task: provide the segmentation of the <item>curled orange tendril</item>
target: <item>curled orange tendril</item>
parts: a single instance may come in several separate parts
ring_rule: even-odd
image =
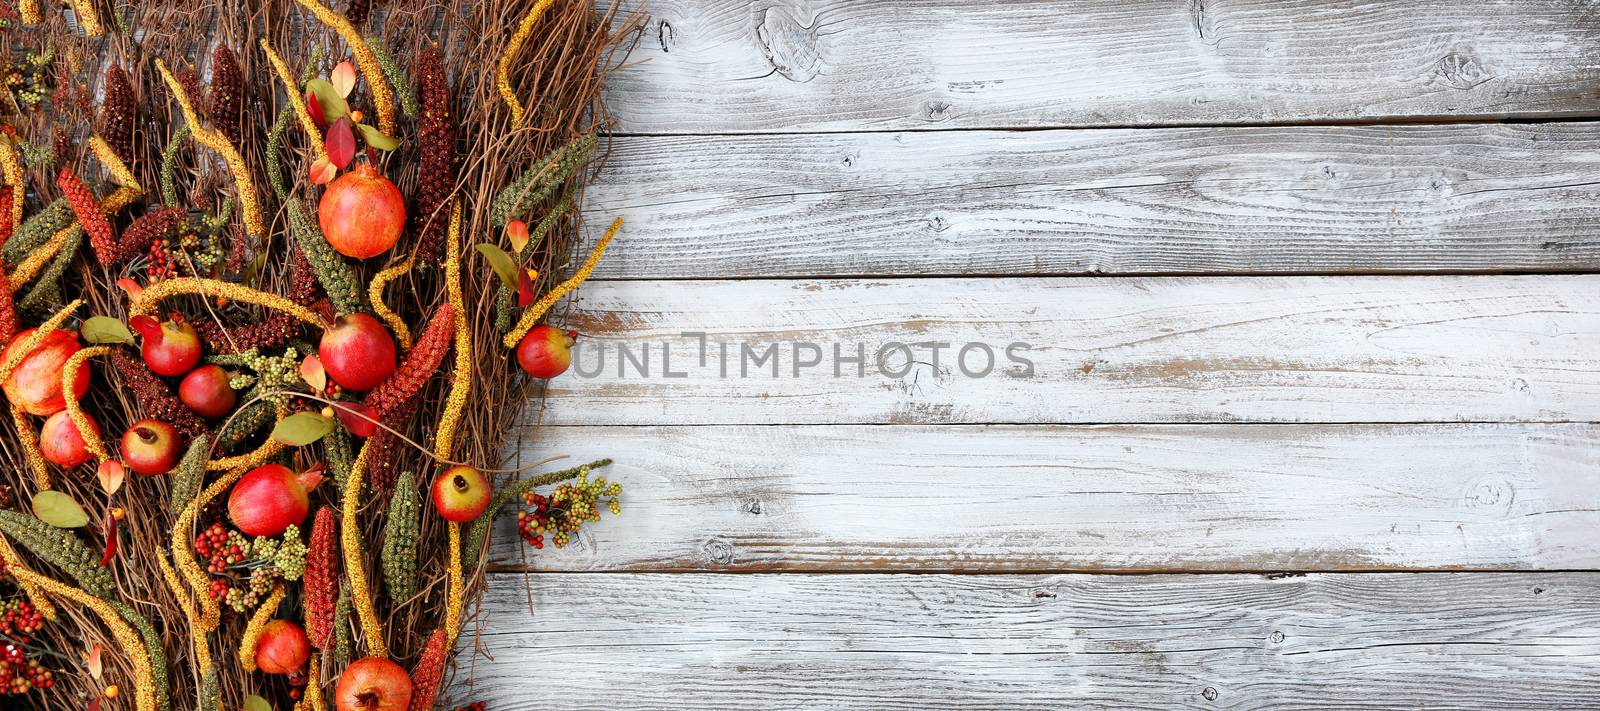
[[[71,6],[80,26],[88,37],[101,37],[104,33],[104,29],[94,8],[91,0],[71,0]]]
[[[250,180],[248,169],[243,159],[236,149],[221,132],[203,125],[187,94],[163,61],[158,59],[156,63],[158,71],[179,105],[185,121],[197,141],[221,155],[233,175],[248,234],[259,237],[265,236],[265,227],[254,187]]]
[[[284,585],[280,581],[254,612],[243,634],[238,652],[239,663],[246,672],[257,672],[256,654],[260,639],[265,627],[273,618],[286,593]]]
[[[511,63],[530,37],[535,24],[553,4],[553,0],[539,0],[523,17],[516,31],[498,61],[496,73],[496,85],[503,99],[511,110],[513,127],[520,123],[525,113],[525,109],[515,95],[509,77]]]
[[[286,91],[290,104],[311,144],[316,159],[327,160],[327,153],[323,138],[309,112],[309,108],[295,82],[284,61],[272,48],[266,39],[261,39],[260,44]]]
[[[111,175],[114,181],[120,186],[131,189],[142,194],[142,189],[133,173],[104,139],[97,135],[91,138],[89,142],[90,149]]]
[[[369,439],[361,448],[347,476],[343,493],[340,533],[346,573],[360,626],[367,644],[369,657],[387,658],[388,652],[382,626],[376,614],[366,574],[358,512],[364,478],[371,447]]]
[[[13,229],[19,226],[22,220],[23,208],[26,191],[25,176],[18,152],[10,139],[0,135],[0,171],[4,176],[7,184],[13,187],[9,218]]]
[[[93,346],[76,351],[64,364],[61,377],[61,388],[67,413],[88,450],[100,461],[108,460],[111,456],[105,448],[103,441],[83,410],[74,387],[79,369],[85,367],[88,359],[109,354],[111,349],[106,346]]]
[[[7,278],[9,288],[15,292],[41,273],[81,228],[75,223],[58,231],[44,244],[30,252]]]
[[[143,289],[132,305],[131,315],[150,315],[157,312],[161,300],[174,296],[187,294],[220,297],[235,301],[271,308],[287,314],[319,329],[325,329],[328,325],[320,315],[282,296],[219,280],[189,277],[182,277],[163,280]]]
[[[383,300],[383,289],[392,281],[410,271],[415,261],[415,256],[379,271],[372,279],[369,285],[368,295],[373,311],[395,332],[402,349],[409,350],[413,345],[413,338],[408,326]]]

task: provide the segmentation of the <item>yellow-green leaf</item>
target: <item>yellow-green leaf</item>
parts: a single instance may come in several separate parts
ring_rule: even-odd
[[[260,695],[250,694],[245,697],[243,707],[244,711],[273,711],[272,704]]]
[[[331,82],[321,79],[313,79],[306,84],[307,90],[313,94],[321,110],[324,121],[330,124],[339,118],[345,116],[349,113],[349,108],[347,103]]]
[[[89,519],[84,510],[68,495],[58,491],[47,490],[38,493],[32,500],[32,509],[35,516],[46,523],[59,528],[69,529],[81,527],[87,524]]]
[[[136,341],[129,329],[121,320],[105,316],[94,316],[85,320],[80,327],[80,334],[87,341],[94,344],[107,344],[111,343],[132,344]]]
[[[515,290],[517,286],[517,276],[518,270],[514,261],[506,252],[494,245],[486,243],[479,243],[476,247],[481,254],[486,258],[507,289]]]
[[[356,128],[360,131],[364,142],[368,145],[384,151],[392,151],[400,146],[399,141],[384,134],[381,130],[366,124],[357,124]]]
[[[271,435],[273,439],[291,446],[305,446],[317,441],[333,430],[334,424],[333,420],[320,414],[312,412],[301,412],[282,419],[275,426]]]

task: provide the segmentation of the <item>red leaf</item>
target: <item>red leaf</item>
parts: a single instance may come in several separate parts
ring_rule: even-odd
[[[347,402],[339,402],[333,406],[343,425],[354,435],[365,438],[376,434],[378,430],[375,411],[363,403]]]
[[[518,292],[517,305],[524,308],[534,300],[534,285],[532,280],[533,270],[526,270],[518,272]]]
[[[105,518],[105,548],[100,563],[102,567],[108,565],[116,556],[118,549],[118,520],[108,512]]]
[[[86,711],[99,711],[101,704],[101,697],[97,697],[90,700],[86,708]]]
[[[327,124],[321,104],[314,92],[308,88],[305,99],[308,111],[316,126],[320,129],[326,130]]]
[[[356,143],[350,120],[346,117],[342,117],[327,129],[326,146],[329,159],[337,168],[342,169],[348,166],[355,156],[356,150]]]

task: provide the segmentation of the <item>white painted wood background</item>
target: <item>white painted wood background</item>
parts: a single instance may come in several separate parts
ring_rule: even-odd
[[[1600,49],[1600,4],[1589,0],[1030,0],[652,0],[642,43],[608,85],[617,132],[606,170],[583,207],[595,226],[624,215],[625,232],[564,319],[586,334],[578,365],[599,375],[557,379],[514,455],[614,456],[626,507],[561,552],[499,543],[487,615],[456,696],[489,699],[494,709],[1600,708],[1600,303]],[[792,368],[797,342],[861,345],[1030,342],[1035,378],[971,377],[920,356],[898,377]],[[724,378],[688,331],[712,344],[777,345],[781,372]],[[652,378],[615,370],[619,348],[652,355]],[[661,377],[663,348],[684,378]]]

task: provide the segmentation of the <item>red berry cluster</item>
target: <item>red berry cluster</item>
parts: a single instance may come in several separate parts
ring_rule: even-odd
[[[478,702],[473,702],[465,706],[458,707],[455,711],[486,711],[488,705],[483,701],[476,701]]]
[[[53,673],[28,656],[28,644],[33,634],[43,627],[44,619],[31,603],[19,599],[0,602],[0,695],[21,695],[35,688],[46,689],[54,685]]]
[[[590,481],[585,475],[573,482],[561,484],[548,496],[526,491],[522,496],[525,509],[517,513],[518,533],[527,544],[539,549],[544,548],[545,534],[549,533],[556,547],[561,548],[569,543],[572,535],[586,523],[600,520],[601,499],[606,499],[605,506],[614,515],[619,515],[621,510],[618,498],[622,489],[620,483],[609,482],[603,477]]]

